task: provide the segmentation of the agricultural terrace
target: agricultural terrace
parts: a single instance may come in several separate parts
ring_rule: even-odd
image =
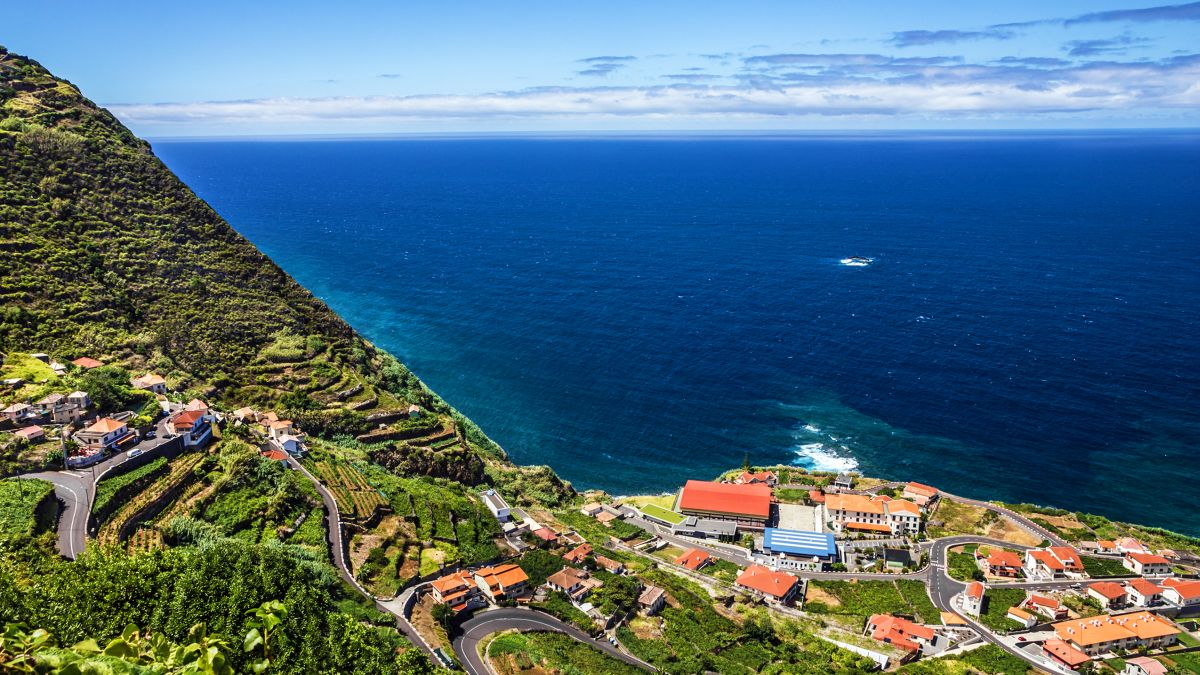
[[[924,583],[918,580],[834,581],[814,580],[809,582],[804,609],[810,612],[865,617],[878,613],[889,613],[913,617],[922,623],[931,624],[940,623],[940,613],[929,599]]]
[[[122,531],[133,518],[150,519],[154,514],[148,512],[156,502],[186,482],[197,478],[195,471],[205,459],[205,455],[201,453],[189,453],[180,456],[169,462],[167,471],[159,476],[143,489],[120,503],[119,507],[104,522],[97,535],[97,539],[102,546],[120,542]],[[135,548],[141,551],[161,544],[161,537],[141,533],[137,540]]]
[[[351,464],[335,460],[329,461],[319,461],[314,463],[315,474],[333,494],[339,510],[344,518],[364,522],[372,520],[387,503],[377,490],[370,485],[359,471]]]

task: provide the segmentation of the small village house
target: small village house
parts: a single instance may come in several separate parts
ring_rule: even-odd
[[[799,580],[791,574],[784,572],[778,572],[762,565],[753,564],[749,566],[740,573],[736,580],[736,585],[754,592],[768,599],[784,604],[789,603],[794,597],[800,586]]]
[[[166,382],[164,378],[154,373],[148,373],[139,377],[131,378],[131,387],[135,389],[149,391],[155,394],[161,395],[165,395],[167,392]]]
[[[982,610],[982,605],[985,593],[985,586],[981,583],[976,581],[967,585],[961,597],[961,605],[964,612],[972,616],[978,617]]]
[[[501,495],[493,489],[488,489],[481,494],[481,498],[485,506],[499,522],[504,523],[510,519],[511,511],[510,507]]]
[[[585,570],[565,566],[559,571],[547,578],[546,585],[552,590],[565,593],[574,601],[579,602],[586,598],[594,589],[603,586],[602,582],[594,578]]]
[[[652,616],[661,611],[665,604],[665,591],[661,588],[651,585],[647,585],[639,595],[637,602],[638,606],[638,611],[645,616]]]
[[[432,581],[430,587],[433,598],[437,603],[447,605],[457,612],[482,606],[486,604],[479,586],[476,584],[474,574],[469,571],[462,570],[447,574]]]
[[[1125,587],[1117,583],[1108,581],[1101,581],[1092,583],[1087,586],[1087,595],[1092,598],[1100,602],[1102,608],[1111,609],[1116,609],[1125,605],[1127,601],[1127,596]]]
[[[91,407],[92,403],[89,395],[83,391],[77,390],[67,395],[68,404],[84,409]]]
[[[583,543],[573,549],[563,556],[566,561],[571,563],[578,564],[582,563],[585,559],[593,554],[593,547],[587,543]]]
[[[1123,561],[1125,568],[1140,576],[1149,577],[1162,577],[1169,576],[1172,572],[1172,566],[1169,560],[1162,556],[1148,553],[1129,552],[1125,554]]]
[[[1050,620],[1058,620],[1065,619],[1068,615],[1068,609],[1058,600],[1051,597],[1035,594],[1031,594],[1021,605],[1021,607],[1044,617]]]
[[[74,434],[73,439],[82,446],[93,452],[116,449],[118,445],[133,439],[135,435],[125,423],[106,417],[98,420],[89,426]]]
[[[43,416],[47,416],[53,424],[71,424],[83,418],[87,414],[86,405],[79,405],[64,394],[58,393],[52,393],[39,400],[35,404]]]
[[[1163,588],[1143,578],[1137,578],[1128,581],[1125,588],[1128,598],[1131,605],[1139,607],[1149,607],[1157,605],[1162,602],[1162,596]]]
[[[1169,578],[1162,581],[1163,590],[1162,595],[1163,600],[1179,606],[1185,609],[1200,606],[1200,580],[1186,580],[1174,578]]]
[[[12,404],[0,411],[0,415],[5,419],[12,422],[17,423],[36,417],[37,413],[33,406],[22,402]]]
[[[1016,552],[1003,549],[992,549],[987,552],[986,556],[978,555],[977,560],[979,561],[981,570],[987,574],[993,576],[1007,578],[1017,578],[1022,575],[1023,563],[1021,558]]]
[[[1006,618],[1015,622],[1027,629],[1033,627],[1038,621],[1037,617],[1032,613],[1019,607],[1014,606],[1009,608],[1006,613]]]
[[[675,560],[675,564],[682,566],[690,570],[697,571],[702,569],[713,562],[712,556],[705,552],[696,548],[691,548]]]
[[[528,576],[520,567],[514,564],[502,564],[500,565],[481,568],[475,572],[474,578],[477,586],[493,602],[504,599],[514,599],[524,594],[528,589]]]
[[[595,562],[601,567],[612,574],[623,574],[625,570],[624,564],[619,561],[600,555],[596,555],[594,558]]]
[[[1132,537],[1124,537],[1116,539],[1113,543],[1115,547],[1115,552],[1120,554],[1133,553],[1151,553],[1150,549],[1142,542]]]
[[[103,366],[104,365],[101,361],[88,357],[80,357],[71,361],[71,364],[81,369],[88,370]]]
[[[1026,551],[1024,562],[1024,571],[1027,577],[1032,580],[1050,580],[1068,578],[1082,578],[1084,574],[1082,560],[1074,550],[1069,547],[1061,546],[1048,547],[1050,548],[1032,549]]]
[[[746,471],[742,471],[733,481],[737,484],[764,484],[773,488],[777,485],[778,479],[776,474],[771,471],[752,472]]]
[[[594,517],[602,511],[602,504],[595,502],[591,502],[581,507],[580,512],[584,515],[590,517]]]
[[[203,447],[212,439],[212,418],[204,412],[197,410],[184,410],[172,416],[167,423],[168,429],[174,434],[180,437],[184,447],[191,448]]]
[[[936,639],[936,633],[929,627],[914,623],[906,619],[888,614],[875,614],[868,619],[865,632],[878,642],[889,644],[910,654],[907,658],[913,658]]]
[[[45,439],[45,433],[43,427],[36,425],[20,428],[14,432],[15,436],[28,442],[38,442]]]
[[[939,498],[940,493],[937,489],[927,485],[915,482],[910,482],[905,485],[902,495],[903,498],[911,501],[916,504],[922,509],[926,508]]]

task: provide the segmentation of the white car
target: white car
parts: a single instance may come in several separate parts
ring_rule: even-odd
[[[134,449],[128,453],[128,458],[135,458],[143,453],[143,449]]]

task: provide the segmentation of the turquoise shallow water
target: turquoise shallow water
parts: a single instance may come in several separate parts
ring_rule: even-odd
[[[397,354],[437,391],[478,422],[521,463],[548,463],[577,484],[626,493],[663,490],[741,463],[742,457],[919,479],[966,495],[1050,503],[1200,534],[1192,505],[1200,479],[1200,266],[1200,138],[1189,134],[1054,136],[639,139],[507,139],[158,143],[155,151],[230,222],[374,341]],[[875,259],[867,268],[839,264],[851,254]]]

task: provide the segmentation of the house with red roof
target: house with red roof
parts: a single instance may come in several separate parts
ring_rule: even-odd
[[[734,521],[740,527],[759,529],[765,527],[771,516],[772,490],[770,486],[761,483],[749,484],[735,484],[693,480],[688,480],[682,490],[679,501],[679,509],[681,513],[700,518]]]
[[[36,442],[45,439],[45,433],[42,427],[37,425],[33,425],[19,429],[14,432],[15,436],[29,442]]]
[[[547,527],[543,526],[536,529],[532,530],[532,535],[545,542],[555,542],[558,538],[558,534],[553,530]]]
[[[119,445],[134,439],[135,435],[125,423],[111,418],[106,417],[100,419],[74,434],[73,439],[82,446],[92,451],[115,450]]]
[[[873,496],[849,493],[826,494],[825,511],[832,523],[834,530],[840,532],[848,530],[886,536],[915,535],[920,531],[921,517],[920,507],[913,502],[880,495]]]
[[[1082,560],[1074,549],[1064,546],[1056,546],[1047,548],[1033,549],[1026,551],[1023,569],[1027,577],[1034,580],[1048,580],[1070,578],[1082,578],[1085,574]]]
[[[1101,603],[1101,607],[1111,609],[1115,609],[1124,605],[1127,601],[1127,596],[1125,587],[1117,583],[1109,581],[1099,581],[1087,585],[1087,595],[1095,599]]]
[[[1144,656],[1124,657],[1125,667],[1121,675],[1166,675],[1170,672],[1165,665],[1159,661],[1150,657]]]
[[[909,658],[915,658],[923,648],[931,644],[935,639],[936,634],[932,629],[926,626],[914,623],[906,619],[888,614],[876,614],[869,618],[866,627],[865,633],[870,635],[874,640],[894,646],[909,653]]]
[[[989,549],[985,556],[981,551],[977,551],[977,561],[982,571],[991,576],[1010,578],[1018,578],[1022,575],[1023,564],[1020,555],[1013,551],[1004,549]]]
[[[1030,628],[1037,624],[1038,620],[1036,615],[1018,606],[1014,606],[1009,608],[1006,613],[1006,618],[1019,624],[1025,628]]]
[[[1143,578],[1135,578],[1127,582],[1125,588],[1130,604],[1140,607],[1147,607],[1154,606],[1161,603],[1163,588]]]
[[[603,586],[603,582],[592,577],[587,571],[567,566],[547,578],[546,585],[552,590],[567,594],[572,600],[581,601],[588,596],[592,590]]]
[[[985,594],[985,586],[976,580],[967,585],[961,596],[960,603],[964,612],[972,616],[978,617],[980,615]]]
[[[567,553],[563,557],[568,562],[576,564],[582,563],[585,559],[593,554],[593,547],[587,543],[583,543]]]
[[[130,383],[132,388],[142,390],[149,391],[155,394],[167,394],[166,380],[158,374],[152,373],[148,373],[139,377],[131,378]]]
[[[1045,596],[1035,594],[1031,594],[1021,605],[1023,608],[1041,615],[1052,620],[1058,620],[1065,619],[1068,615],[1068,609],[1057,599]]]
[[[180,437],[184,446],[188,448],[204,447],[212,438],[212,419],[207,411],[195,410],[184,410],[175,414],[168,419],[167,426],[172,433]]]
[[[1117,539],[1113,542],[1115,546],[1115,551],[1120,554],[1131,553],[1151,553],[1150,549],[1144,544],[1135,538],[1129,537],[1123,537]]]
[[[448,605],[456,612],[483,606],[487,603],[475,581],[475,577],[470,571],[461,570],[446,574],[430,582],[431,593],[436,603]]]
[[[85,370],[93,369],[104,365],[101,361],[88,357],[80,357],[70,362],[75,366]]]
[[[1172,572],[1172,566],[1169,560],[1162,556],[1150,553],[1130,552],[1125,554],[1123,564],[1125,568],[1140,576],[1153,577],[1162,577],[1169,576]]]
[[[923,510],[939,498],[940,492],[936,488],[923,484],[915,482],[910,482],[906,484],[902,493],[902,497],[915,503]]]
[[[1162,580],[1162,599],[1185,608],[1200,606],[1200,580],[1187,580],[1175,578],[1170,578]]]
[[[697,571],[712,563],[714,559],[709,554],[699,549],[692,548],[680,556],[675,560],[675,564],[680,565],[690,570]]]
[[[737,586],[753,591],[765,597],[784,604],[790,603],[800,586],[799,581],[796,577],[788,573],[775,571],[762,565],[749,565],[737,578],[735,582]]]
[[[477,569],[474,576],[477,587],[489,598],[493,601],[504,599],[513,599],[524,594],[528,589],[528,576],[520,567],[514,564],[502,564]]]

